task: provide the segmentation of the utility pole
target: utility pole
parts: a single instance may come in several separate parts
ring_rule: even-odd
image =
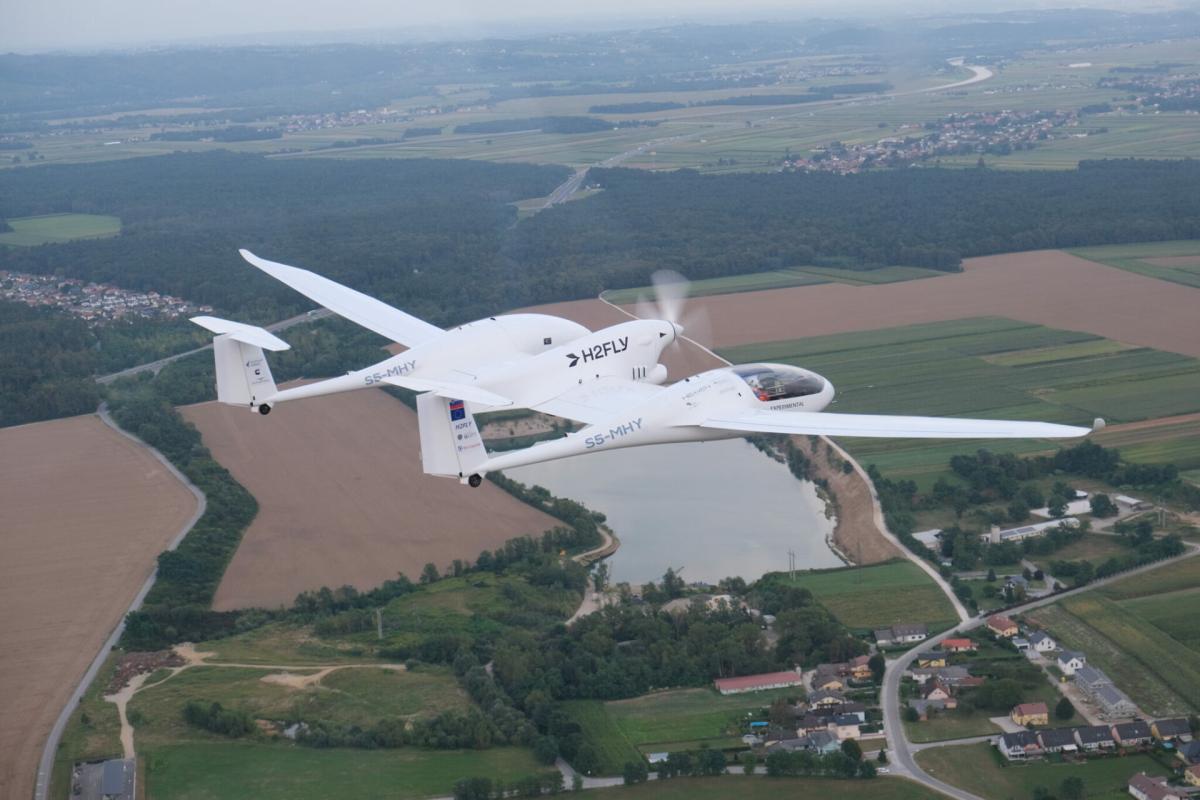
[[[789,562],[789,569],[790,581],[794,584],[795,576],[795,554],[794,550],[790,549],[788,550]]]

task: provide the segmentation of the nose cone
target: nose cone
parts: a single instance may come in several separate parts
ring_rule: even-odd
[[[683,326],[674,322],[670,322],[673,329],[674,338],[677,340],[680,336],[682,336],[685,330]]]

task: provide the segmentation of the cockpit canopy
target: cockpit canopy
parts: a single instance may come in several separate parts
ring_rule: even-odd
[[[822,377],[797,367],[771,364],[751,364],[732,367],[732,371],[742,378],[760,401],[767,402],[791,398],[804,397],[820,393],[826,385]]]

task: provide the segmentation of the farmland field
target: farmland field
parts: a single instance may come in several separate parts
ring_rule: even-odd
[[[1116,422],[1172,414],[1191,414],[1173,424],[1117,426],[1097,437],[1102,444],[1121,444],[1132,460],[1166,460],[1173,455],[1185,469],[1193,464],[1192,450],[1200,454],[1200,385],[1200,361],[1180,355],[1126,345],[1086,333],[1054,329],[1000,318],[978,318],[744,346],[720,351],[734,363],[761,360],[800,364],[827,376],[837,388],[837,410],[864,413],[899,413],[1032,419],[1087,425],[1097,416]],[[845,444],[861,463],[874,463],[889,476],[911,478],[924,488],[945,472],[950,456],[985,446],[1021,453],[1052,450],[1053,444],[1021,440],[996,443],[849,439]]]
[[[866,630],[904,622],[927,622],[932,631],[947,628],[957,620],[954,611],[943,593],[922,570],[905,559],[866,567],[796,574],[795,584],[807,589],[843,624],[853,629]]]
[[[995,749],[986,743],[925,749],[917,754],[918,764],[933,776],[948,783],[978,794],[988,800],[1003,800],[1030,797],[1036,786],[1048,787],[1053,794],[1066,777],[1078,777],[1083,780],[1087,798],[1119,798],[1128,796],[1126,785],[1129,777],[1143,771],[1151,775],[1164,775],[1168,771],[1146,754],[1088,761],[1083,763],[1061,763],[1037,762],[1026,764],[1003,764]]]
[[[241,409],[210,403],[182,408],[184,416],[201,430],[206,447],[257,498],[260,510],[230,564],[215,596],[216,609],[289,605],[301,591],[349,584],[365,589],[403,573],[414,579],[428,561],[443,569],[453,558],[469,559],[518,535],[539,535],[559,523],[488,484],[470,490],[451,480],[427,480],[415,455],[419,449],[415,413],[382,392],[364,391],[283,406],[268,418],[252,416]]]
[[[1200,653],[1200,627],[1197,623],[1200,618],[1200,585],[1192,588],[1124,601],[1118,604],[1136,617],[1150,623],[1171,638],[1184,644],[1194,651]]]
[[[872,780],[841,780],[810,778],[768,778],[760,776],[746,776],[734,774],[712,778],[683,778],[647,783],[634,786],[621,786],[604,789],[600,796],[605,800],[728,800],[733,797],[742,800],[778,800],[782,798],[831,797],[843,800],[929,800],[943,797],[914,782],[899,778],[880,778]]]
[[[38,754],[52,725],[74,687],[155,566],[157,557],[198,508],[196,498],[146,449],[111,430],[91,415],[0,429],[0,528],[4,531],[0,547],[0,623],[0,685],[4,685],[5,707],[0,732],[0,797],[28,797],[32,794]]]
[[[411,747],[393,750],[319,749],[282,744],[230,743],[221,740],[156,746],[145,750],[147,793],[158,800],[320,800],[332,797],[354,797],[362,800],[424,797],[450,794],[456,780],[465,777],[487,777],[504,782],[544,771],[527,749],[497,748],[485,750],[419,750]]]
[[[55,243],[87,238],[97,238],[117,235],[121,229],[121,222],[119,218],[111,216],[84,214],[52,214],[47,215],[19,218],[11,218],[7,220],[13,230],[0,233],[0,244],[19,246],[33,246],[50,243]]]
[[[1195,588],[1200,585],[1200,558],[1188,558],[1154,570],[1138,574],[1109,584],[1098,590],[1101,595],[1116,601],[1120,601]]]
[[[1080,257],[1149,277],[1172,282],[1200,289],[1200,240],[1180,240],[1176,241],[1080,248],[1069,251]]]

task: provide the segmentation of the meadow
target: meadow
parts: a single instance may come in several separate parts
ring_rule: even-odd
[[[918,764],[936,778],[975,793],[989,800],[1005,800],[1009,798],[1030,797],[1038,785],[1047,788],[1053,795],[1066,777],[1079,777],[1084,783],[1086,795],[1089,799],[1127,797],[1127,779],[1142,770],[1151,775],[1165,775],[1166,769],[1148,755],[1136,755],[1119,758],[1100,759],[1077,763],[1032,762],[1027,764],[1003,764],[1001,758],[988,743],[925,749],[917,754]]]
[[[0,244],[19,246],[34,246],[43,244],[64,242],[78,239],[97,238],[118,235],[121,230],[121,220],[114,216],[65,213],[6,219],[12,230],[0,233]]]
[[[495,748],[484,751],[318,749],[282,744],[236,743],[209,741],[154,746],[144,753],[147,788],[157,800],[320,800],[331,797],[351,797],[369,800],[416,798],[451,794],[455,780],[467,777],[485,777],[504,782],[545,771],[528,750],[513,748]]]
[[[1074,255],[1131,272],[1192,287],[1200,287],[1200,241],[1192,240],[1173,241],[1079,248],[1071,250]]]
[[[808,778],[771,778],[733,774],[712,778],[681,778],[635,785],[606,788],[600,796],[606,800],[727,800],[732,797],[741,800],[777,800],[781,797],[835,797],[841,800],[915,800],[943,797],[914,782],[899,778],[880,778],[872,780],[843,780]]]
[[[957,621],[953,608],[939,588],[922,570],[905,559],[866,567],[802,573],[796,575],[794,584],[809,589],[820,603],[824,606],[843,624],[853,629],[864,631],[903,622],[926,622],[932,631],[945,629]]]
[[[900,266],[889,266],[871,270],[857,270],[812,266],[804,266],[776,270],[715,278],[697,280],[690,283],[688,289],[689,297],[697,297],[774,289],[834,282],[850,285],[870,285],[896,282],[940,275],[945,273],[918,267]],[[648,286],[604,292],[603,296],[608,301],[617,304],[632,304],[643,298],[653,298],[654,288]]]
[[[773,361],[803,365],[829,378],[837,389],[836,411],[867,413],[891,413],[1031,419],[1086,425],[1099,416],[1112,423],[1200,412],[1200,362],[1186,356],[1123,344],[1083,332],[1060,330],[992,316],[726,348],[719,353],[732,362]],[[1025,454],[1052,449],[1049,443],[1024,440],[997,442],[924,442],[916,440],[849,440],[845,444],[863,464],[876,464],[888,477],[911,478],[925,489],[946,472],[950,456],[982,447]],[[1161,455],[1188,455],[1200,446],[1200,420],[1173,431],[1156,433],[1152,426],[1123,434],[1123,446],[1138,460]],[[1191,466],[1192,458],[1184,458],[1182,466]]]

